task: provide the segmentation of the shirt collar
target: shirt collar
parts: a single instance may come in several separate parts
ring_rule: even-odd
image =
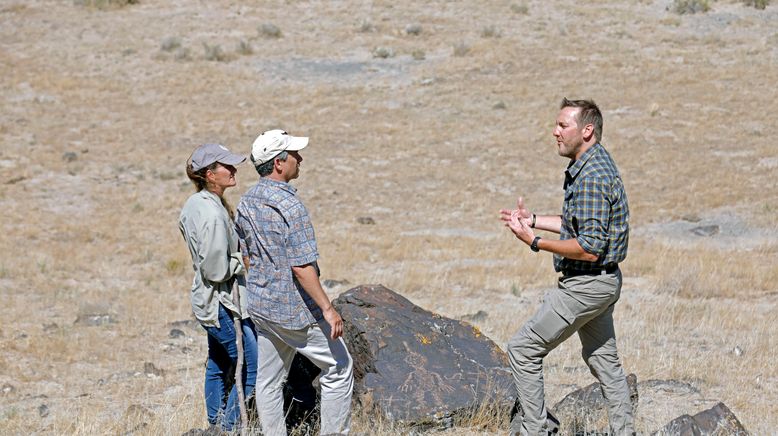
[[[566,175],[571,179],[575,179],[580,171],[590,158],[595,154],[599,152],[602,147],[599,142],[597,143],[590,148],[577,160],[571,160],[566,170]]]
[[[221,199],[215,194],[207,189],[201,189],[199,192],[202,197],[206,199],[209,199],[215,201],[219,204],[221,205]]]
[[[259,182],[288,192],[294,195],[297,191],[295,187],[288,183],[271,179],[267,177],[261,177]]]

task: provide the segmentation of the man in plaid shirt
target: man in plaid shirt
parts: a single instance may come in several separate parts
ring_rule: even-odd
[[[343,322],[319,282],[318,253],[313,227],[307,210],[296,195],[296,189],[288,183],[299,176],[301,159],[300,151],[308,145],[308,137],[294,137],[281,130],[269,130],[258,136],[253,144],[251,158],[260,176],[259,182],[242,196],[237,208],[236,224],[244,259],[248,259],[247,308],[256,326],[259,359],[256,390],[256,402],[263,433],[268,436],[286,435],[283,405],[283,385],[295,354],[299,352],[321,369],[321,434],[348,434],[350,427],[350,410],[353,387],[353,365],[351,357],[342,338]]]
[[[511,431],[524,435],[537,435],[557,432],[559,423],[546,409],[543,381],[543,357],[577,331],[583,348],[582,355],[591,372],[599,381],[603,395],[607,402],[611,435],[634,434],[634,420],[628,385],[618,357],[612,314],[622,286],[622,277],[618,264],[626,257],[629,229],[629,210],[623,183],[615,163],[600,142],[602,133],[602,113],[593,101],[563,99],[553,132],[560,155],[571,160],[565,172],[562,215],[537,215],[529,212],[520,196],[516,210],[501,210],[501,219],[517,238],[528,245],[534,253],[541,250],[554,253],[554,269],[562,274],[557,288],[546,294],[542,306],[508,343],[508,352],[523,413],[520,429],[517,421]],[[533,228],[560,234],[560,240],[545,239],[535,235]]]

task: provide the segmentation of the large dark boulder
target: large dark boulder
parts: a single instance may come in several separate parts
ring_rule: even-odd
[[[596,434],[607,433],[609,428],[607,409],[607,403],[602,394],[599,382],[595,382],[581,389],[571,392],[553,407],[552,412],[561,423],[561,430],[567,434]],[[636,415],[638,400],[637,378],[635,374],[628,374],[627,379],[630,392],[630,400],[632,404],[633,416]]]
[[[344,337],[354,361],[355,385],[355,400],[364,408],[378,413],[395,422],[422,427],[448,425],[457,417],[471,412],[482,406],[490,406],[507,416],[516,399],[515,390],[506,354],[477,328],[465,322],[443,317],[418,307],[405,298],[381,285],[355,287],[332,302],[344,320]]]
[[[698,413],[693,416],[686,414],[680,416],[652,435],[693,436],[746,436],[749,434],[736,417],[724,404],[720,402],[713,407]]]

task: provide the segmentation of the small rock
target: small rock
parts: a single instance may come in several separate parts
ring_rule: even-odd
[[[177,338],[186,337],[185,333],[181,330],[176,328],[170,330],[169,334],[169,338],[175,339]]]
[[[733,354],[738,357],[742,356],[744,354],[744,350],[739,346],[735,346],[733,350]]]
[[[16,389],[13,385],[7,383],[5,384],[0,388],[0,392],[1,390],[3,396],[7,396],[12,394],[15,393]]]
[[[43,418],[48,416],[50,411],[48,406],[45,404],[43,404],[38,407],[38,412],[40,417]]]
[[[350,284],[351,283],[347,280],[339,280],[327,279],[322,281],[322,285],[327,288],[332,288],[340,286],[346,286]]]
[[[653,433],[652,436],[665,435],[696,435],[703,436],[726,435],[749,435],[747,431],[742,425],[738,419],[723,403],[719,402],[718,404],[711,408],[698,413],[693,416],[686,414],[678,417],[670,422],[657,432]]]
[[[507,108],[506,104],[502,101],[497,101],[492,107],[492,109],[499,110],[504,110]]]
[[[98,314],[79,314],[77,318],[74,323],[75,325],[90,326],[101,326],[105,325],[114,324],[118,322],[113,315],[104,313]]]
[[[357,221],[359,224],[368,225],[373,225],[375,224],[375,220],[371,217],[367,216],[363,217],[359,217],[358,216]]]
[[[50,323],[48,324],[44,324],[43,327],[43,331],[46,333],[51,333],[56,331],[59,327],[56,323]]]
[[[703,225],[705,226],[700,226],[690,229],[690,232],[698,236],[705,237],[709,237],[718,234],[720,231],[720,227],[717,225]]]
[[[62,157],[65,162],[71,162],[76,161],[78,157],[77,153],[73,152],[66,152],[64,153],[63,153]]]
[[[476,313],[463,315],[460,319],[465,321],[476,322],[481,322],[485,321],[488,317],[488,313],[482,310],[478,310]]]
[[[603,397],[599,382],[595,382],[583,388],[568,394],[558,403],[552,409],[554,413],[564,425],[567,430],[576,434],[580,432],[587,434],[608,432],[607,402]],[[638,399],[637,378],[635,374],[628,374],[627,379],[633,411],[637,409]]]
[[[188,328],[192,330],[199,331],[203,330],[200,323],[196,320],[192,319],[182,320],[172,322],[168,325],[175,328]]]

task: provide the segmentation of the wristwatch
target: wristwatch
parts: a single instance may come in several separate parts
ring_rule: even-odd
[[[540,236],[536,236],[530,245],[530,249],[534,252],[539,252],[540,250],[538,246],[538,243],[541,238]]]

